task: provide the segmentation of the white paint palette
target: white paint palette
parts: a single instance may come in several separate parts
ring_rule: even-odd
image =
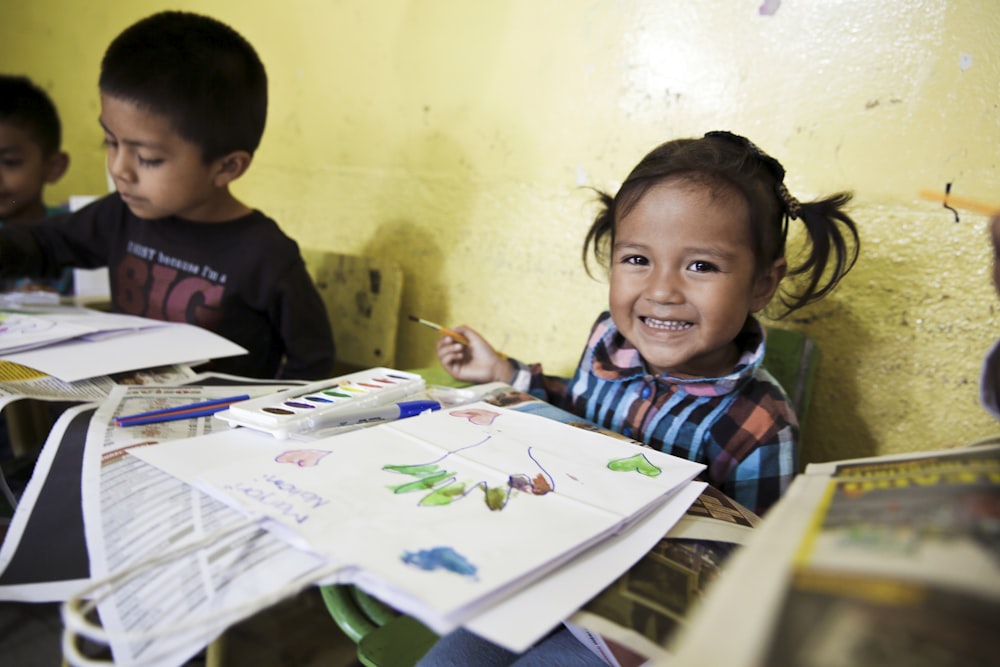
[[[392,403],[425,391],[426,385],[422,377],[414,373],[378,367],[297,387],[254,399],[232,404],[227,410],[216,413],[215,417],[228,422],[231,427],[241,426],[270,433],[278,439],[286,439],[290,433],[302,432],[309,421],[317,417]]]

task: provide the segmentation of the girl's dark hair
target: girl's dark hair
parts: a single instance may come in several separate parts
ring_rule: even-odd
[[[111,42],[102,60],[99,84],[102,93],[131,102],[154,113],[165,116],[182,137],[200,147],[206,164],[233,151],[244,150],[253,154],[259,144],[265,125],[267,105],[267,83],[266,72],[252,45],[232,28],[212,18],[187,12],[165,11],[147,17],[127,28]]]
[[[785,245],[789,219],[800,219],[805,226],[809,240],[809,251],[800,264],[788,267],[788,274],[799,287],[791,291],[782,284],[777,295],[785,309],[775,315],[782,317],[827,295],[854,265],[861,247],[856,225],[843,209],[853,197],[850,193],[841,192],[812,202],[797,202],[784,185],[784,169],[779,162],[765,153],[744,137],[718,130],[698,139],[679,139],[662,144],[646,155],[630,173],[615,196],[598,191],[601,208],[586,236],[583,248],[583,261],[589,274],[588,256],[591,250],[596,261],[607,267],[614,244],[616,222],[626,215],[649,189],[669,179],[681,179],[739,193],[748,205],[754,257],[759,275],[785,254]]]

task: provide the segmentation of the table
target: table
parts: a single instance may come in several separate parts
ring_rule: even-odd
[[[708,564],[720,561],[720,553],[729,551],[755,523],[755,517],[716,492],[706,492],[678,527],[678,531],[658,543],[646,557],[579,613],[585,623],[589,617],[601,617],[605,623],[619,624],[624,632],[645,633],[647,644],[660,645],[684,615],[688,603],[699,595],[701,588],[716,573]],[[9,586],[32,588],[40,595],[50,595],[60,587],[78,587],[88,579],[90,566],[83,526],[80,489],[80,474],[87,428],[95,407],[71,410],[62,421],[45,453],[51,459],[47,476],[39,487],[38,500],[15,551],[0,576],[0,591]],[[562,421],[578,419],[544,403],[526,400],[524,395],[511,391],[497,399],[503,405],[520,404],[524,410],[538,412]],[[720,550],[708,545],[692,547],[690,542],[679,542],[677,538],[696,538],[707,534],[724,545]],[[676,594],[663,595],[663,581],[683,581]],[[60,535],[60,549],[52,549],[52,534]],[[699,558],[706,566],[692,569],[690,563]],[[717,532],[705,532],[706,525]]]

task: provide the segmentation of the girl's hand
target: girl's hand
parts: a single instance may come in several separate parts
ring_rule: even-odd
[[[443,336],[437,341],[436,351],[441,364],[450,375],[456,379],[474,383],[509,382],[513,379],[514,369],[506,357],[500,354],[483,338],[475,331],[465,326],[457,326],[452,330],[465,336],[469,341],[468,346],[449,336]]]

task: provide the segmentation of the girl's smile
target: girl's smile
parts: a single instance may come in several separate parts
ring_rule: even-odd
[[[694,325],[690,322],[669,320],[659,320],[648,317],[640,318],[644,324],[654,329],[660,329],[666,331],[679,331],[687,329]]]

